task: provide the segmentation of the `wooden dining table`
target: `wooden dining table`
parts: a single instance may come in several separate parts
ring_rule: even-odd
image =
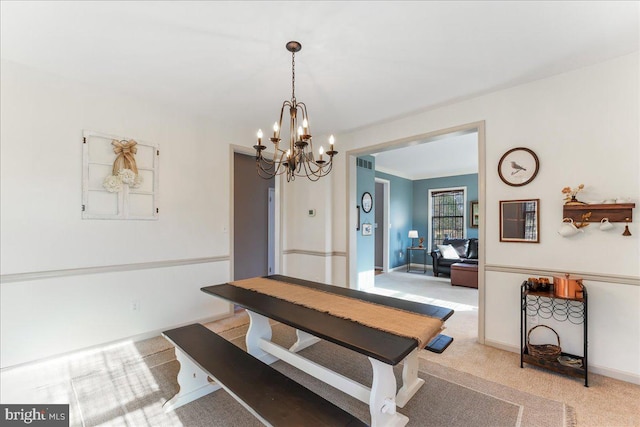
[[[232,283],[202,287],[202,291],[210,295],[221,298],[245,308],[250,316],[250,323],[246,338],[247,352],[268,364],[282,360],[369,405],[372,426],[404,426],[409,419],[396,411],[396,407],[403,407],[425,382],[418,375],[418,355],[421,345],[417,339],[397,334],[356,321],[260,292],[237,286]],[[317,291],[369,304],[372,311],[394,309],[401,313],[412,313],[437,319],[443,323],[454,313],[452,309],[389,297],[366,292],[279,275],[265,276],[274,283],[284,283],[311,291]],[[366,386],[303,357],[297,352],[321,340],[325,340],[366,356],[371,364],[373,371],[371,388]],[[296,329],[297,340],[289,349],[271,341],[272,332],[269,318]],[[402,385],[398,391],[393,367],[403,362]]]

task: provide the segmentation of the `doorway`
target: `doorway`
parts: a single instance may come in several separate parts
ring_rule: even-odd
[[[263,179],[256,174],[254,156],[233,152],[233,242],[232,246],[233,262],[233,280],[237,280],[268,275],[275,273],[275,178]]]
[[[356,208],[359,195],[357,191],[359,184],[356,159],[362,156],[373,156],[377,158],[379,154],[394,151],[403,148],[415,146],[426,146],[433,142],[444,141],[451,137],[475,134],[474,143],[477,149],[475,157],[477,170],[477,197],[479,209],[480,221],[478,229],[479,245],[479,262],[477,304],[477,341],[484,344],[484,306],[485,302],[484,271],[486,239],[483,219],[485,215],[485,171],[486,167],[485,156],[485,123],[481,121],[450,128],[372,145],[347,152],[347,201],[347,246],[347,280],[348,286],[357,289],[365,289],[376,285],[368,283],[369,277],[374,275],[367,274],[368,266],[362,269],[358,246],[363,243],[357,239],[358,213]],[[390,223],[391,245],[399,244],[403,247],[407,245],[408,230],[399,229],[400,223],[392,214],[385,222]],[[424,227],[427,226],[426,216],[428,212],[427,204],[414,207],[418,215],[425,215]],[[403,258],[403,248],[394,246],[393,253],[394,258]],[[439,163],[448,164],[453,155],[449,155]],[[427,235],[426,229],[421,232],[422,237]],[[394,266],[390,264],[390,270],[394,271]],[[370,267],[373,271],[373,259]],[[402,261],[406,266],[406,259]]]

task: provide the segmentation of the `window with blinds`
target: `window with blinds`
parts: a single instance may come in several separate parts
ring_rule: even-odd
[[[464,238],[464,214],[465,204],[464,189],[455,189],[443,191],[431,191],[431,247],[434,248],[441,244],[445,238]]]

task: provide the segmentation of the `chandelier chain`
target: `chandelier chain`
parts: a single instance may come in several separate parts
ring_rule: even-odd
[[[295,52],[292,52],[292,101],[295,101],[296,97],[295,99]]]

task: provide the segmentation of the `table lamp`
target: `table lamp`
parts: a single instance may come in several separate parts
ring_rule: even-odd
[[[419,238],[417,230],[410,230],[408,234],[408,237],[412,239],[412,240],[411,245],[413,248],[414,246],[414,241],[413,239],[418,238]]]

